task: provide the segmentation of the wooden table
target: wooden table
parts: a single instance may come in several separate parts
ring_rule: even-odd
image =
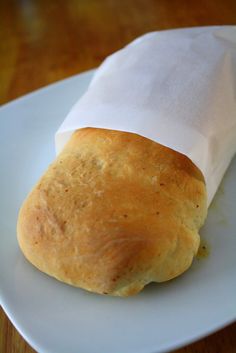
[[[0,105],[17,97],[53,82],[78,73],[98,66],[107,55],[117,50],[136,37],[146,32],[155,30],[193,26],[229,24],[236,24],[236,0],[199,0],[195,1],[183,0],[94,0],[48,0],[1,0],[0,5]],[[236,324],[232,324],[220,331],[198,342],[176,351],[180,353],[236,353]],[[0,353],[29,353],[35,352],[19,335],[6,316],[2,309],[0,309]]]

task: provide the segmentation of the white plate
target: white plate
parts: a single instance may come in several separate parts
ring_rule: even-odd
[[[236,174],[236,158],[232,163],[210,210],[207,222],[201,233],[210,245],[210,255],[204,260],[196,260],[190,270],[179,278],[163,284],[150,285],[139,295],[124,299],[96,295],[61,283],[39,272],[24,259],[17,245],[15,230],[18,210],[25,196],[54,157],[54,133],[64,118],[71,106],[85,90],[92,76],[92,72],[88,72],[47,87],[4,106],[0,110],[0,169],[0,296],[1,304],[15,326],[29,343],[39,352],[56,353],[151,353],[168,351],[188,343],[212,332],[235,320],[236,314],[236,192],[235,184]]]

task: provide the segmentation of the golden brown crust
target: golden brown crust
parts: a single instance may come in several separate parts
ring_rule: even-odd
[[[76,131],[59,156],[49,167],[47,171],[25,201],[20,211],[17,230],[19,244],[27,259],[44,272],[62,281],[99,293],[124,296],[135,294],[151,281],[166,281],[179,275],[190,266],[199,246],[199,238],[198,231],[206,218],[206,187],[201,173],[189,159],[181,154],[141,136],[131,133],[101,129],[85,128]]]

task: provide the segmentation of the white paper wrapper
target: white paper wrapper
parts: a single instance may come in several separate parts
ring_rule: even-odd
[[[80,100],[75,104],[56,134],[56,148],[59,153],[75,129],[85,127],[96,127],[126,131],[136,133],[151,139],[186,155],[199,167],[205,177],[207,188],[209,205],[230,162],[236,151],[236,26],[215,26],[163,31],[149,33],[137,39],[127,46],[106,59],[97,71],[86,92]]]

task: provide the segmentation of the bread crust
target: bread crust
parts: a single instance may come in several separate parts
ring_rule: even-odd
[[[160,282],[169,280],[179,275],[189,268],[199,246],[199,229],[205,220],[207,211],[206,200],[206,189],[204,179],[198,168],[185,156],[148,139],[132,133],[94,128],[83,128],[75,132],[61,153],[51,165],[24,202],[20,211],[17,226],[18,241],[21,249],[27,259],[40,270],[62,281],[97,293],[124,296],[128,296],[137,293],[149,282]]]

